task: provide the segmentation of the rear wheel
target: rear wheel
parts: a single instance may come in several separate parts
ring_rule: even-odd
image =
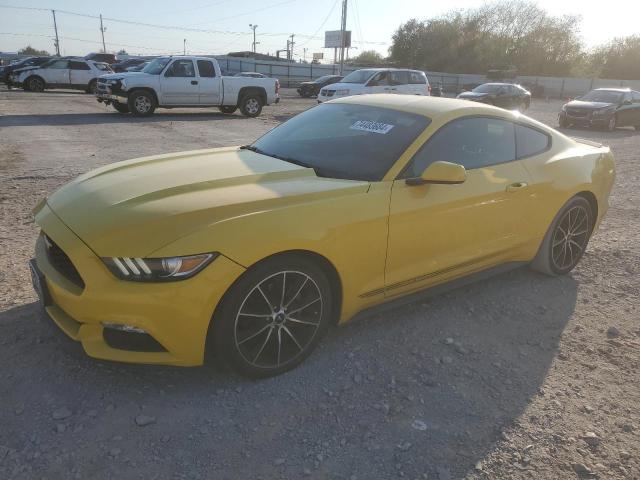
[[[87,88],[86,93],[92,94],[96,94],[97,92],[97,80],[94,79],[90,81]]]
[[[129,107],[128,105],[116,102],[112,104],[115,110],[120,113],[123,114],[129,113],[130,112]]]
[[[242,98],[240,105],[240,109],[243,115],[249,117],[256,117],[261,114],[262,108],[262,102],[261,98],[257,95],[253,94],[249,94]]]
[[[610,119],[608,121],[606,126],[606,130],[610,132],[614,131],[616,128],[617,123],[617,119],[615,115],[612,115]]]
[[[280,256],[262,262],[248,271],[230,288],[214,318],[214,336],[216,350],[229,365],[240,374],[256,378],[273,376],[289,370],[301,363],[315,348],[326,331],[333,311],[331,287],[323,270],[307,258],[294,256]]]
[[[45,85],[44,80],[39,77],[30,77],[25,83],[26,86],[29,91],[38,92],[43,92],[45,89]]]
[[[568,128],[569,126],[569,124],[567,120],[562,116],[560,116],[559,119],[559,128]]]
[[[223,114],[232,114],[237,110],[237,106],[220,106],[219,109]]]
[[[594,214],[588,201],[582,197],[574,197],[566,204],[556,216],[544,239],[536,257],[532,263],[532,268],[546,274],[554,276],[566,274],[574,268],[582,257],[587,246],[594,224]]]
[[[131,113],[136,116],[147,116],[152,114],[157,106],[156,104],[155,97],[149,91],[143,90],[135,90],[129,94],[128,106]]]

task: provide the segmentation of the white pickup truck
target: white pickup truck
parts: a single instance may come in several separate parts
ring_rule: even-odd
[[[261,112],[263,106],[279,102],[279,83],[277,79],[269,78],[223,77],[217,61],[210,57],[184,56],[157,57],[140,72],[117,73],[102,76],[98,79],[96,96],[99,102],[112,105],[118,112],[144,116],[152,114],[156,108],[211,107],[218,107],[223,113],[230,114],[239,108],[243,115],[256,118]]]

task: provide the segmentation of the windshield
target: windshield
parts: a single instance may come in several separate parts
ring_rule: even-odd
[[[108,64],[104,63],[95,63],[96,68],[99,70],[103,71],[112,72],[112,70],[110,66]]]
[[[503,85],[489,84],[484,84],[477,87],[472,90],[475,93],[496,93],[501,89],[505,87]]]
[[[598,90],[594,90],[579,98],[579,100],[585,101],[619,104],[622,97],[622,93],[614,91]]]
[[[158,75],[162,72],[168,63],[170,62],[171,58],[157,58],[150,62],[142,71],[147,74]]]
[[[321,83],[329,80],[334,77],[330,75],[325,75],[327,76],[322,76],[312,81],[317,83]]]
[[[377,72],[370,70],[356,70],[343,78],[342,83],[364,84],[369,78]]]
[[[350,104],[326,104],[315,107],[300,114],[264,135],[251,146],[254,151],[313,168],[318,176],[355,180],[380,181],[405,150],[430,123],[430,119],[425,116],[383,108]]]

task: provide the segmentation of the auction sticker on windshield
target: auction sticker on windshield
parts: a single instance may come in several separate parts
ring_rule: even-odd
[[[354,123],[349,129],[371,132],[371,133],[386,134],[395,126],[393,125],[376,122],[372,121],[360,120]]]

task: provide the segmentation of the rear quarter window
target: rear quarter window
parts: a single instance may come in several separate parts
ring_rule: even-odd
[[[521,125],[516,124],[515,128],[516,138],[516,148],[517,158],[523,158],[539,154],[549,149],[551,145],[551,140],[550,136],[536,129]]]
[[[408,72],[409,76],[409,84],[426,84],[426,76],[423,74],[419,72]]]

